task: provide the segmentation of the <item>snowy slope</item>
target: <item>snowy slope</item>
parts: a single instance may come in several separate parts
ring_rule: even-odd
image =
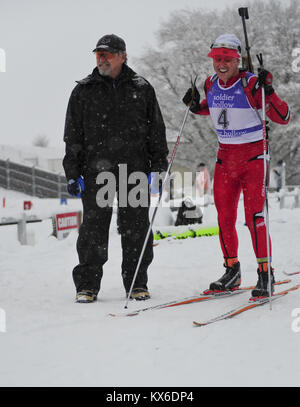
[[[121,255],[120,241],[114,217],[112,221],[108,264],[105,265],[101,291],[97,302],[92,304],[74,304],[75,293],[71,275],[72,269],[77,262],[76,243],[77,233],[73,232],[66,240],[59,241],[50,235],[52,231],[51,221],[28,225],[28,230],[35,235],[36,245],[21,247],[17,240],[15,226],[0,227],[0,308],[6,312],[6,332],[0,332],[0,386],[198,386],[299,386],[300,368],[300,333],[292,330],[292,310],[300,307],[300,291],[292,293],[274,303],[272,312],[267,306],[252,310],[235,318],[201,328],[192,327],[192,320],[204,320],[247,300],[249,294],[245,293],[235,297],[169,309],[146,312],[134,317],[109,317],[110,312],[122,312],[126,302],[120,274]],[[145,303],[129,302],[130,310],[196,294],[223,273],[222,256],[219,247],[218,236],[181,240],[163,240],[155,249],[155,258],[149,270],[149,283],[152,299]],[[298,258],[299,249],[300,209],[280,209],[274,196],[270,198],[270,227],[273,243],[273,262],[278,280],[284,278],[282,270],[295,271],[300,270]],[[243,285],[256,284],[256,266],[249,233],[244,224],[242,202],[240,202],[238,224]],[[0,210],[0,217],[4,216],[6,210],[21,209],[24,196],[1,190],[0,198],[4,191],[12,207]],[[205,222],[210,223],[217,221],[214,206],[210,205],[204,211]],[[35,201],[35,207],[46,206],[47,201]],[[48,210],[58,204],[53,200],[48,200]],[[300,275],[293,276],[293,283],[300,283]]]

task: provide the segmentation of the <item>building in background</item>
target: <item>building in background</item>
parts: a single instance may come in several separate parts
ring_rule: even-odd
[[[49,172],[60,173],[64,174],[62,163],[62,161],[64,154],[64,147],[59,148],[57,147],[46,147],[32,146],[28,145],[26,146],[22,146],[0,145],[0,159],[5,160],[9,160],[13,162],[25,165],[39,168]]]

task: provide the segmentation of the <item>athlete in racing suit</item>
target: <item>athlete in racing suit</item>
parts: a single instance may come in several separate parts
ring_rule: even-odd
[[[246,223],[250,231],[252,242],[258,265],[258,280],[256,288],[252,292],[252,296],[261,296],[268,295],[268,264],[266,230],[264,214],[265,195],[264,182],[264,150],[263,133],[261,117],[262,101],[262,91],[261,86],[265,85],[266,103],[266,113],[269,119],[280,124],[288,124],[290,117],[288,105],[277,96],[272,86],[272,74],[265,70],[261,70],[258,76],[246,71],[239,69],[240,53],[240,42],[234,34],[224,34],[217,38],[208,56],[213,59],[213,65],[216,73],[206,79],[204,88],[206,98],[200,102],[200,95],[196,88],[193,96],[191,88],[182,99],[186,105],[191,104],[190,110],[194,113],[200,115],[211,115],[218,137],[219,145],[214,175],[214,199],[218,215],[219,231],[220,242],[224,258],[225,274],[218,280],[210,284],[210,289],[216,291],[238,288],[241,281],[240,264],[238,258],[238,238],[236,229],[237,209],[241,192],[243,192],[245,216]],[[272,267],[271,270],[271,290],[273,291],[274,279]],[[269,172],[269,155],[267,151],[267,167]],[[270,247],[271,252],[271,241],[269,237]]]

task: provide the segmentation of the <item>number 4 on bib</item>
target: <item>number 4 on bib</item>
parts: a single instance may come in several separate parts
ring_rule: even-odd
[[[227,109],[223,109],[220,114],[218,118],[218,124],[222,126],[224,128],[222,129],[227,129],[229,125],[229,122],[227,118]]]

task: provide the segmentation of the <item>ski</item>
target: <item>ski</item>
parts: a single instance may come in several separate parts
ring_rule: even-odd
[[[114,317],[119,316],[136,316],[142,312],[178,306],[215,299],[226,298],[235,295],[240,294],[246,291],[254,288],[254,286],[249,286],[247,287],[241,287],[235,290],[231,291],[223,291],[209,294],[205,294],[205,291],[198,296],[187,297],[180,300],[175,300],[161,304],[159,304],[136,310],[129,312],[116,314],[111,312],[109,315]],[[286,280],[282,280],[275,282],[275,285],[279,285],[288,283],[292,280],[287,279]]]
[[[288,273],[288,272],[283,271],[284,274],[288,276],[297,275],[295,274],[300,274],[300,271]]]
[[[200,294],[200,296],[187,297],[180,300],[176,300],[165,303],[152,306],[141,309],[136,310],[126,313],[115,314],[111,313],[108,315],[113,316],[134,316],[139,314],[142,312],[172,307],[204,301],[215,299],[224,298],[243,293],[245,290],[239,289],[234,291],[220,292],[221,293],[206,295],[208,294]]]
[[[229,319],[244,312],[248,310],[256,307],[261,306],[269,302],[269,297],[258,297],[256,298],[250,298],[247,303],[241,305],[237,307],[232,310],[225,313],[217,316],[204,322],[193,321],[193,326],[198,327],[205,326],[222,320]],[[271,298],[272,302],[286,295],[290,292],[296,290],[300,287],[300,284],[299,284],[287,289],[274,294]]]

